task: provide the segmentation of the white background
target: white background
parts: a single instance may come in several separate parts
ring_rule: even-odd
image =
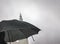
[[[5,20],[18,19],[19,19],[20,12],[22,14],[24,21],[28,22],[36,26],[42,30],[38,33],[40,34],[34,35],[34,37],[35,41],[33,41],[31,37],[28,38],[29,42],[29,44],[60,44],[60,0],[0,0],[0,21]]]

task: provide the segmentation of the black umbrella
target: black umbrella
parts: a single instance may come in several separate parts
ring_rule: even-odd
[[[7,35],[8,32],[9,40],[6,34],[6,36],[5,40],[8,42],[12,42],[17,40],[20,39],[29,38],[27,37],[31,36],[35,34],[39,34],[38,33],[40,29],[31,24],[24,21],[12,20],[7,20],[9,21],[4,21],[0,22],[0,32],[5,31]]]
[[[39,34],[37,33],[41,30],[40,29],[33,25],[29,23],[24,21],[12,20],[4,20],[0,22],[0,32],[3,32],[4,30],[5,34],[5,41],[8,42],[13,42],[17,40],[22,40],[20,39],[29,38],[27,37],[31,36],[35,34]]]

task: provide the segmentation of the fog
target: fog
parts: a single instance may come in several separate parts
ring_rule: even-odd
[[[19,16],[21,12],[23,19],[23,20],[32,24],[41,29],[41,32],[40,30],[39,34],[33,36],[35,40],[34,42],[31,37],[28,38],[29,42],[29,44],[60,44],[60,0],[0,0],[0,21],[4,20],[8,20],[15,19],[19,20]]]

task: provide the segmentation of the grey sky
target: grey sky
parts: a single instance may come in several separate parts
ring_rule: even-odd
[[[40,31],[38,35],[34,35],[35,41],[34,43],[31,37],[29,37],[29,44],[60,44],[60,33],[59,35],[60,31],[60,0],[0,0],[0,22],[2,20],[15,19],[19,19],[19,17],[20,11],[22,15],[24,20],[25,21],[29,22],[34,25],[40,28],[42,31]]]

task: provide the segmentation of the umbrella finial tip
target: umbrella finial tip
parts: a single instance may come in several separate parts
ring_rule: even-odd
[[[23,19],[21,14],[20,12],[20,16],[19,20],[22,21],[23,21]]]

